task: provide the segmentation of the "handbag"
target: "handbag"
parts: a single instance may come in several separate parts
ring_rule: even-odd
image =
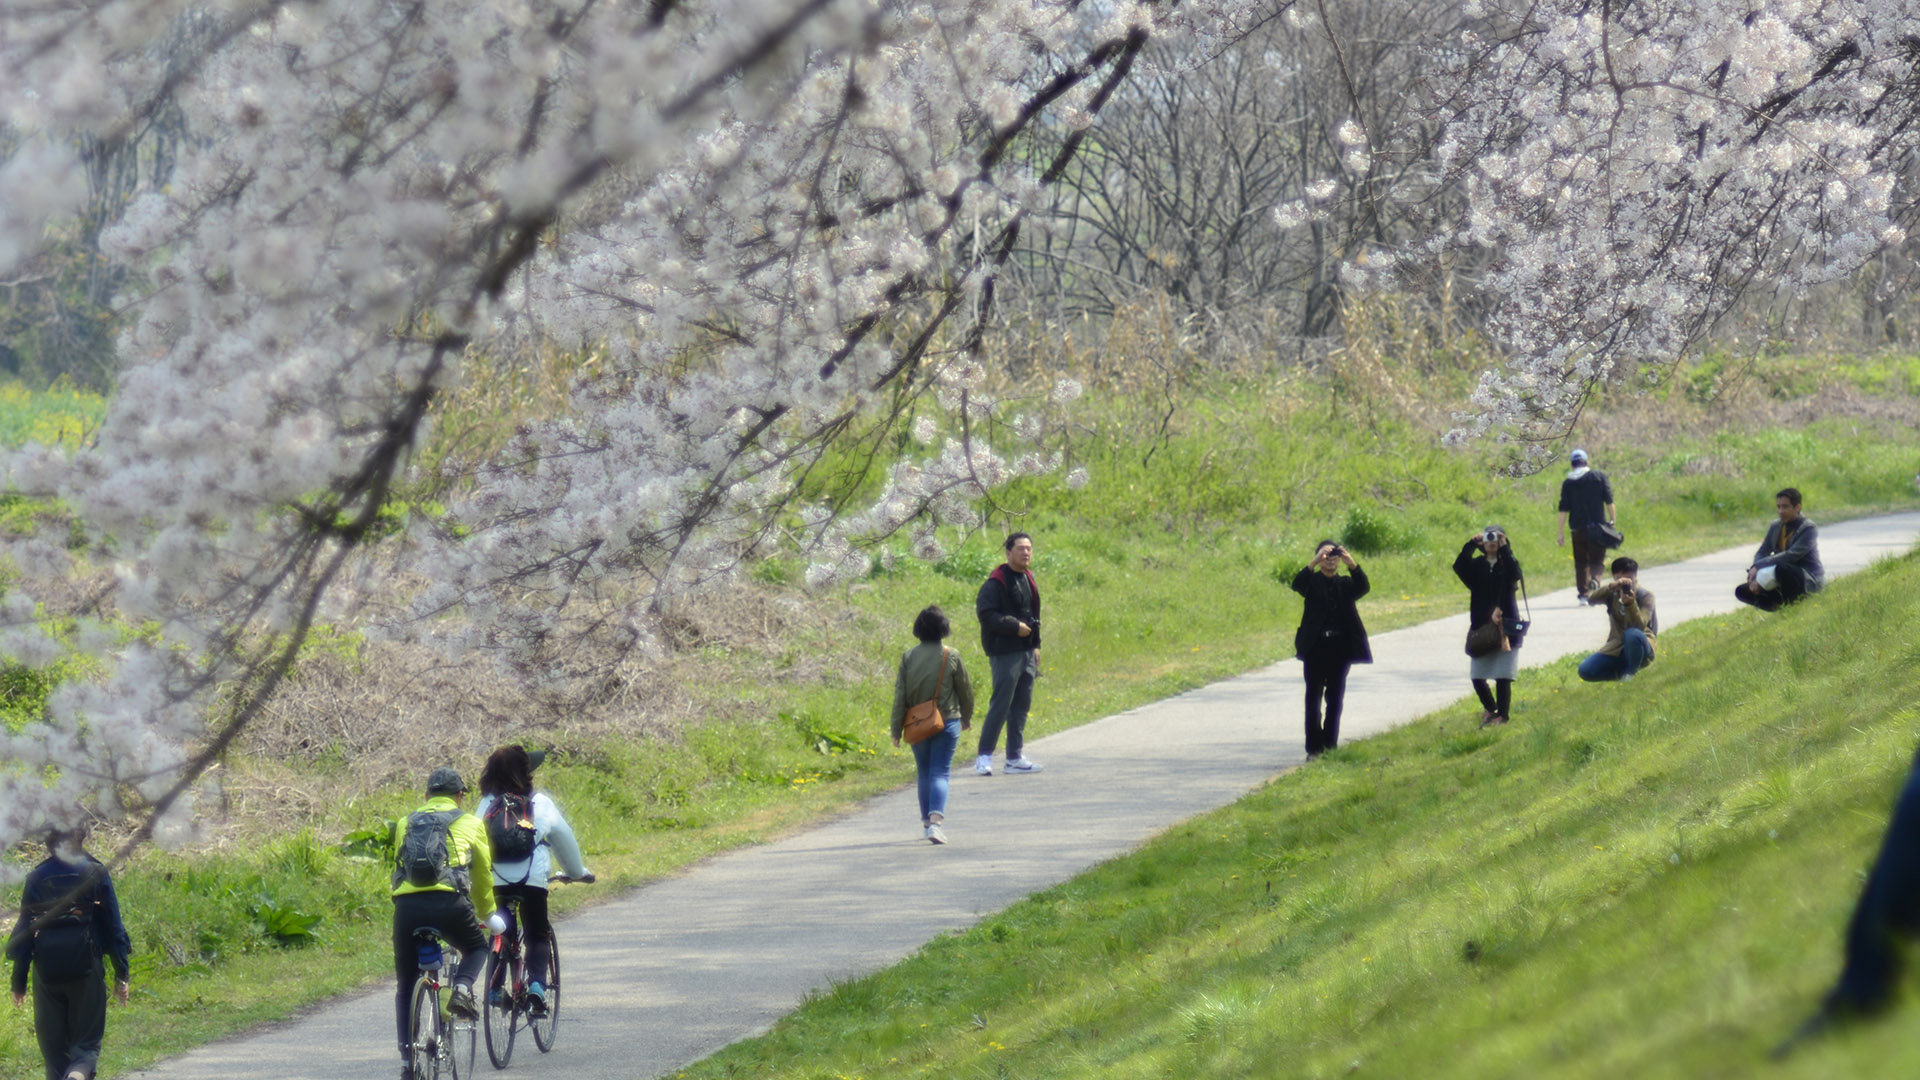
[[[1465,652],[1469,657],[1478,658],[1490,655],[1499,650],[1501,637],[1499,624],[1488,622],[1472,628],[1466,637]]]
[[[1504,627],[1491,621],[1469,629],[1464,649],[1469,657],[1478,658],[1490,655],[1500,650]],[[1519,649],[1531,624],[1530,601],[1527,595],[1523,573],[1519,578],[1519,586],[1528,618],[1516,620],[1504,629],[1504,636],[1509,640],[1510,648]]]
[[[1604,550],[1619,548],[1624,544],[1624,534],[1614,524],[1598,521],[1589,524],[1586,529],[1589,544]]]
[[[940,711],[939,702],[939,689],[943,680],[947,657],[947,651],[943,646],[940,670],[932,697],[909,708],[905,714],[902,731],[902,740],[908,744],[915,744],[926,740],[943,731],[946,722]]]

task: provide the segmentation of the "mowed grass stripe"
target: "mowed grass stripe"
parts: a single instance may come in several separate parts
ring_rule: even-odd
[[[1663,636],[1658,662],[1630,684],[1582,685],[1570,659],[1522,680],[1515,724],[1494,734],[1475,731],[1467,703],[1385,735],[1348,746],[1225,809],[1180,826],[1142,849],[938,941],[897,967],[820,995],[766,1036],[737,1045],[686,1071],[687,1076],[1337,1077],[1910,1076],[1920,1071],[1920,1027],[1901,1017],[1814,1046],[1779,1069],[1763,1060],[1766,1050],[1804,1016],[1837,971],[1841,931],[1913,753],[1920,557],[1907,556],[1841,582],[1810,603],[1771,618],[1748,613],[1700,621]]]

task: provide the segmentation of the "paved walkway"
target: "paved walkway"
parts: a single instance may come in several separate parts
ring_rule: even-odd
[[[877,797],[847,816],[775,843],[722,856],[566,921],[563,934],[567,1000],[558,1045],[550,1056],[517,1046],[512,1069],[589,1080],[641,1080],[659,1076],[766,1028],[815,989],[891,965],[945,929],[965,927],[1021,898],[1131,849],[1173,823],[1228,803],[1303,760],[1299,666],[1286,662],[1048,737],[1030,748],[1047,770],[1038,776],[954,777],[948,847],[929,846],[920,838],[912,789]],[[389,1080],[397,1074],[389,987],[327,1005],[309,1017],[190,1052],[136,1076],[157,1080]],[[1467,618],[1462,614],[1373,637],[1376,664],[1354,670],[1342,735],[1356,738],[1383,731],[1460,700],[1469,690],[1462,646]],[[1739,607],[1731,596],[1752,553],[1749,545],[1642,573],[1642,584],[1656,592],[1663,627]],[[1533,597],[1534,624],[1523,654],[1530,666],[1592,649],[1605,638],[1605,616],[1561,590]],[[1920,532],[1920,512],[1823,526],[1819,543],[1830,575],[1838,576],[1910,547]],[[1563,579],[1563,560],[1532,568],[1537,583]],[[1524,676],[1515,686],[1523,724],[1527,690]]]

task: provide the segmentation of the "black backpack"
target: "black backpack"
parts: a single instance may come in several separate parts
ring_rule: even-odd
[[[407,818],[403,837],[397,853],[393,884],[397,888],[403,883],[420,888],[447,885],[458,891],[467,891],[459,879],[459,871],[449,865],[448,832],[451,823],[461,816],[461,811],[417,811]]]
[[[497,862],[517,862],[531,857],[537,845],[531,799],[516,793],[501,793],[494,796],[484,818],[493,859]]]
[[[90,887],[46,920],[35,933],[33,945],[33,972],[41,982],[68,982],[95,974],[99,953],[94,934],[94,909],[98,906],[97,889]],[[49,875],[44,881],[48,894],[56,901],[79,888],[90,872],[84,868]],[[42,907],[33,918],[45,915],[48,909]]]

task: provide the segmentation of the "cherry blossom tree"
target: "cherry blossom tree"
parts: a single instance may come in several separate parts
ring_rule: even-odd
[[[586,0],[231,2],[209,8],[168,0],[10,0],[0,7],[0,120],[18,139],[0,170],[0,268],[21,262],[84,204],[79,141],[122,138],[165,110],[187,129],[167,187],[139,197],[99,234],[103,251],[146,283],[126,295],[118,381],[98,443],[72,455],[30,446],[7,462],[13,489],[61,497],[116,553],[114,616],[52,627],[21,588],[8,592],[3,655],[28,666],[77,652],[93,672],[54,691],[44,721],[7,735],[0,779],[0,844],[91,808],[142,814],[137,842],[188,836],[200,778],[285,677],[315,617],[387,603],[390,630],[432,636],[549,682],[573,679],[568,641],[646,649],[651,614],[664,599],[727,575],[775,523],[797,518],[816,584],[865,568],[862,540],[908,528],[920,554],[938,554],[937,525],[976,523],[978,499],[998,482],[1054,464],[1021,442],[1031,418],[988,394],[982,335],[1002,267],[1040,190],[1057,178],[1149,39],[1224,16],[1225,8],[1061,0],[773,0],[604,4]],[[476,464],[445,520],[363,558],[441,393],[477,354],[553,342],[605,346],[615,361],[576,389],[569,415],[524,427],[504,457]],[[796,503],[824,449],[925,399],[924,452],[894,466],[871,505]],[[8,552],[28,578],[62,571],[63,546],[35,538]],[[1025,137],[1040,124],[1068,134],[1037,153]]]
[[[1423,256],[1463,245],[1496,251],[1496,261],[1481,283],[1511,363],[1484,376],[1459,438],[1492,433],[1537,444],[1564,432],[1595,386],[1606,380],[1660,372],[1676,361],[1750,288],[1802,290],[1853,273],[1877,252],[1904,239],[1909,196],[1898,196],[1896,180],[1912,173],[1920,86],[1920,7],[1906,0],[1670,0],[1660,3],[1566,0],[1519,4],[1478,0],[1467,7],[1483,24],[1450,46],[1451,69],[1436,89],[1446,128],[1434,156],[1434,181],[1465,186],[1465,219],[1422,251],[1382,252],[1359,270],[1417,271]]]

